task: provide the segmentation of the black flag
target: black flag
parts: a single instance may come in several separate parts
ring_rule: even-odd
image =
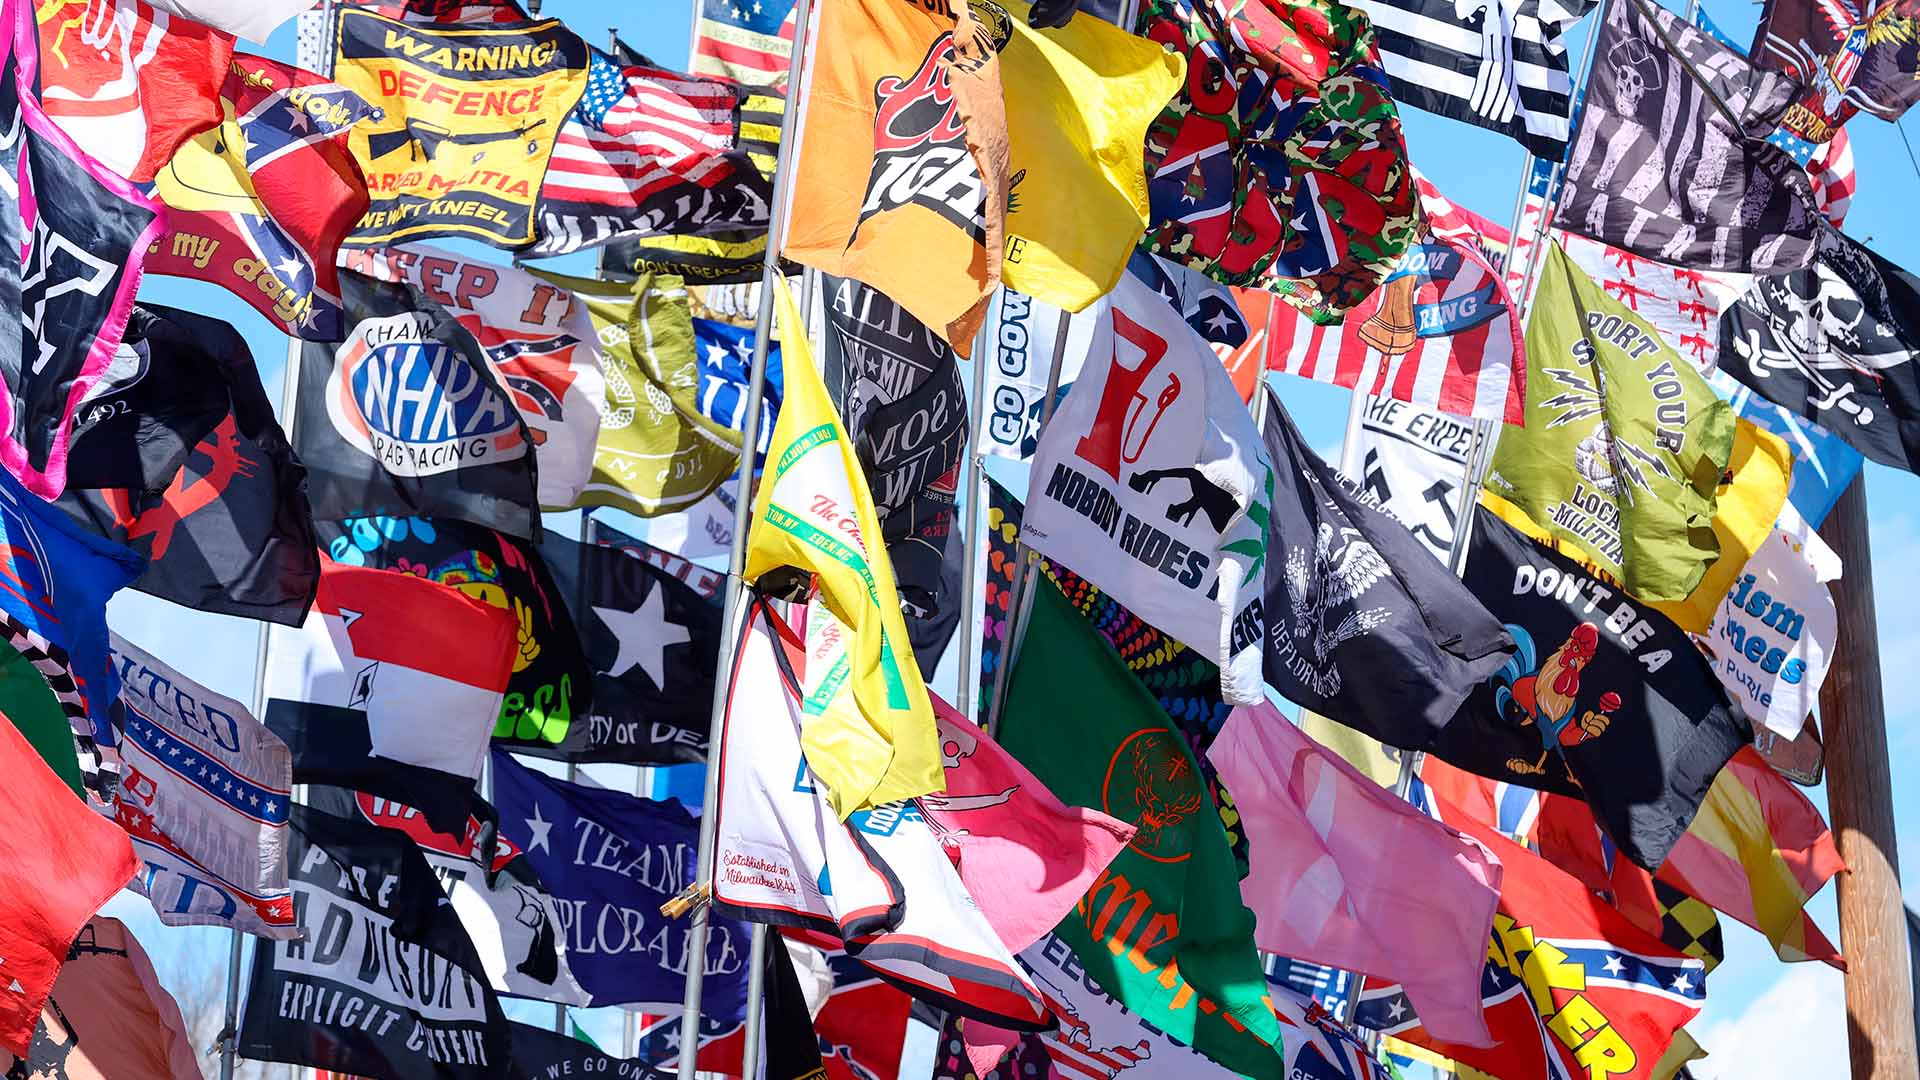
[[[1812,256],[1820,213],[1815,209],[1809,175],[1784,151],[1765,142],[1798,89],[1788,77],[1760,69],[1689,21],[1646,0],[1611,0],[1603,5],[1579,127],[1572,145],[1555,226],[1651,259],[1694,268],[1767,272],[1805,266]]]
[[[452,519],[366,517],[315,523],[330,557],[340,563],[408,573],[440,582],[513,613],[519,624],[519,650],[493,734],[504,742],[551,731],[563,733],[584,722],[592,696],[592,678],[568,605],[536,546],[484,527]]]
[[[538,523],[533,443],[526,425],[486,363],[480,344],[449,314],[408,284],[381,282],[345,269],[339,273],[347,328],[343,342],[305,342],[300,367],[301,422],[297,428],[299,457],[308,466],[314,515],[330,519],[372,516],[454,518],[524,537],[535,535]]]
[[[216,319],[156,304],[135,304],[121,344],[109,366],[80,403],[71,437],[67,467],[69,488],[128,488],[143,492],[165,487],[195,448],[231,409],[227,369],[242,360],[250,371],[254,364],[244,339],[231,325]]]
[[[310,785],[307,804],[331,814],[393,830],[412,840],[435,872],[473,942],[489,968],[486,973],[497,993],[569,1004],[587,1005],[589,998],[572,975],[561,933],[561,919],[555,902],[522,850],[499,835],[498,812],[483,800],[474,798],[474,813],[461,834],[436,831],[421,812],[405,804],[374,795],[326,785]]]
[[[482,962],[431,867],[412,841],[393,831],[297,805],[292,807],[289,868],[300,939],[258,942],[237,1042],[241,1057],[305,1065],[381,1080],[476,1080],[508,1076],[509,1030],[496,995],[488,985]]]
[[[1920,473],[1920,374],[1916,373],[1912,352],[1920,342],[1920,280],[1833,229],[1826,228],[1813,266],[1788,273],[1755,278],[1741,297],[1721,314],[1718,365],[1761,396],[1821,425],[1873,461]]]
[[[615,1058],[587,1042],[564,1034],[512,1021],[509,1025],[511,1044],[511,1061],[510,1080],[550,1080],[557,1077],[603,1077],[613,1080],[669,1080],[674,1074],[636,1060]]]
[[[306,473],[278,424],[246,342],[227,323],[160,305],[142,305],[129,323],[129,334],[113,368],[82,408],[69,462],[70,486],[57,504],[95,531],[148,557],[149,566],[133,587],[189,608],[297,626],[303,621],[315,595],[319,570],[315,535],[306,493]]]
[[[1535,543],[1483,507],[1477,508],[1464,581],[1505,625],[1518,649],[1492,676],[1480,683],[1438,741],[1425,749],[1460,768],[1510,783],[1585,799],[1621,853],[1643,867],[1656,870],[1690,824],[1715,777],[1731,756],[1754,739],[1745,711],[1735,706],[1690,638],[1660,613],[1593,577],[1576,563]]]
[[[705,759],[721,619],[717,595],[703,594],[668,567],[689,565],[595,520],[590,527],[598,543],[583,545],[549,532],[538,546],[577,628],[592,680],[593,708],[566,725],[524,726],[496,731],[494,746],[522,753],[581,762],[598,761],[667,764]]]
[[[1365,494],[1355,492],[1308,447],[1276,396],[1270,396],[1264,435],[1274,482],[1263,599],[1268,637],[1263,656],[1265,679],[1286,698],[1401,749],[1423,750],[1450,719],[1476,683],[1500,667],[1515,646],[1498,622],[1420,541]]]

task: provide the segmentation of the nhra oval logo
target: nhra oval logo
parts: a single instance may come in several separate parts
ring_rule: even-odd
[[[431,338],[432,321],[422,315],[405,314],[361,320],[338,351],[327,389],[327,412],[337,431],[349,444],[377,459],[392,474],[415,478],[516,459],[528,453],[521,421],[504,396],[491,387],[475,364],[446,342]]]

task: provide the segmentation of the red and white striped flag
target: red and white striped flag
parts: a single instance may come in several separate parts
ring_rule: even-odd
[[[1816,206],[1836,228],[1842,225],[1857,187],[1854,157],[1846,130],[1842,127],[1835,130],[1832,140],[1818,147],[1806,167],[1812,180]]]
[[[1497,234],[1504,243],[1504,230],[1449,202],[1423,177],[1416,184],[1433,235],[1409,250],[1375,294],[1348,314],[1344,324],[1323,326],[1284,313],[1267,328],[1268,368],[1353,389],[1370,368],[1376,371],[1366,389],[1370,394],[1407,401],[1435,411],[1520,424],[1524,413],[1524,342],[1507,287],[1482,253],[1480,234]],[[1373,340],[1393,342],[1383,365],[1380,351],[1361,337],[1363,329]]]
[[[757,0],[750,4],[739,4],[729,0],[703,0],[696,14],[697,21],[691,68],[696,74],[720,76],[748,86],[784,86],[788,79],[795,28],[793,0]]]
[[[582,99],[559,130],[542,190],[542,200],[631,208],[657,192],[686,181],[708,188],[727,177],[736,164],[728,155],[735,147],[738,92],[730,83],[642,66],[624,66],[594,49]]]

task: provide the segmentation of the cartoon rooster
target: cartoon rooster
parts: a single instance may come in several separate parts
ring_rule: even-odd
[[[1612,720],[1609,715],[1621,705],[1619,694],[1609,691],[1601,695],[1596,708],[1575,716],[1582,672],[1595,656],[1599,637],[1597,625],[1589,622],[1575,627],[1568,639],[1530,674],[1519,674],[1532,666],[1536,650],[1530,635],[1523,628],[1509,623],[1507,628],[1520,648],[1496,676],[1496,702],[1503,717],[1509,704],[1516,706],[1520,723],[1536,725],[1545,749],[1538,760],[1531,763],[1516,757],[1506,763],[1515,773],[1544,775],[1546,761],[1558,746],[1575,746],[1604,733]]]

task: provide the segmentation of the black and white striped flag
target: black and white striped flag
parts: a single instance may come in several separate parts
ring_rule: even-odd
[[[1352,0],[1374,23],[1378,48],[1396,101],[1510,135],[1538,156],[1558,163],[1565,157],[1573,92],[1564,33],[1593,6],[1593,0]]]

